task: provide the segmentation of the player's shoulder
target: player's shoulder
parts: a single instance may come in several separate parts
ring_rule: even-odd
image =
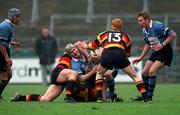
[[[166,26],[162,23],[163,22],[158,21],[153,21],[152,24],[153,28],[156,29],[161,28]]]
[[[104,32],[100,32],[98,35],[98,36],[105,35],[103,34],[108,33],[108,31],[102,31]]]
[[[0,23],[0,28],[4,30],[11,30],[12,27],[10,23],[8,23],[5,19],[4,21]]]

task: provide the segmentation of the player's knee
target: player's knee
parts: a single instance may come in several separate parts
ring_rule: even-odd
[[[72,70],[72,72],[71,70],[69,75],[68,73],[68,80],[71,80],[76,81],[77,80],[79,75],[78,74],[77,72]]]
[[[141,73],[143,77],[144,76],[148,76],[149,74],[149,72],[144,70],[143,69]]]
[[[156,75],[156,70],[154,69],[150,69],[149,72],[149,76],[153,76]]]

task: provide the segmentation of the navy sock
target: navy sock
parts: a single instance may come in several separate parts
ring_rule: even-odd
[[[146,76],[142,76],[142,79],[144,83],[146,91],[148,91],[149,81],[149,76],[144,77]]]
[[[156,76],[150,76],[149,79],[148,94],[147,92],[148,97],[152,97],[153,96],[154,88],[155,90],[156,80]]]
[[[115,85],[114,78],[112,78],[107,81],[107,85],[109,89],[109,91],[114,93],[115,87]]]

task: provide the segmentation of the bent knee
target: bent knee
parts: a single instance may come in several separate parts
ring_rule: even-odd
[[[149,76],[153,76],[157,74],[156,73],[157,71],[153,69],[150,69],[149,74]]]
[[[149,71],[142,70],[141,74],[143,75],[141,76],[148,76],[149,75]]]

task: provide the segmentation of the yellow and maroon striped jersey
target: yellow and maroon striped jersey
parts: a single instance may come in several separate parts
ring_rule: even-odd
[[[56,68],[66,69],[70,69],[71,67],[71,59],[73,58],[66,53],[65,53],[59,58],[58,65],[57,64]]]
[[[131,55],[131,38],[127,34],[123,32],[118,32],[113,30],[111,31],[107,31],[103,32],[98,35],[96,40],[93,41],[88,44],[88,48],[95,50],[96,49],[101,46],[102,47],[105,49],[111,48],[114,47],[120,48],[124,50],[125,50],[126,53],[128,57],[129,56]]]

